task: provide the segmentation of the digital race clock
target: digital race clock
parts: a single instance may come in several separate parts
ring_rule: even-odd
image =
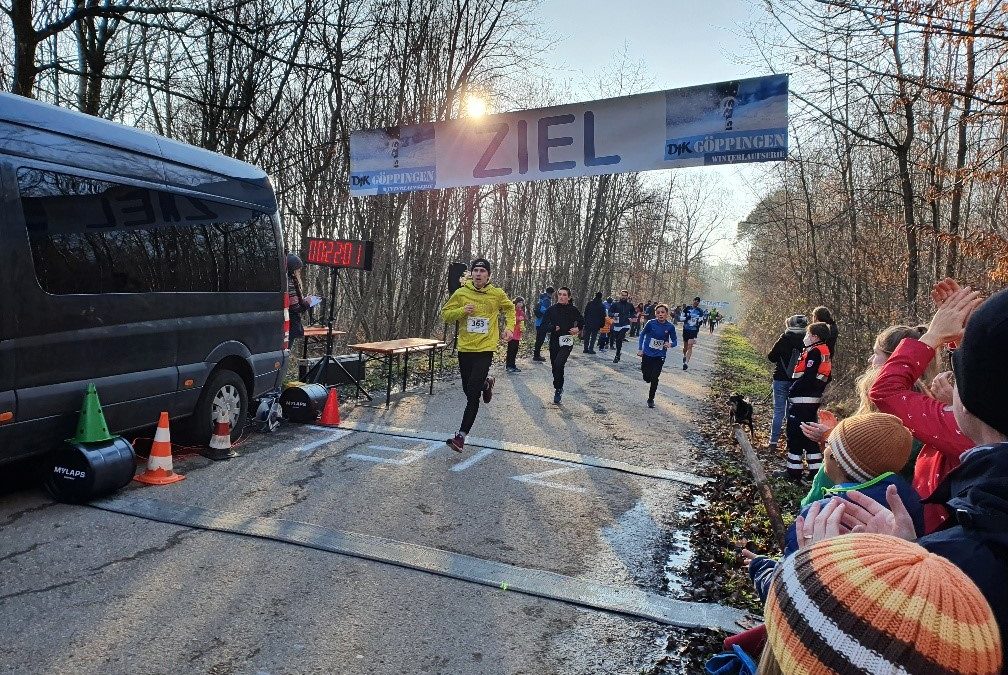
[[[359,269],[371,271],[373,263],[373,241],[323,239],[319,238],[309,238],[306,262],[330,267]]]

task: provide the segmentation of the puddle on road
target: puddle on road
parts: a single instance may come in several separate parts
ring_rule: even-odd
[[[685,508],[678,512],[678,525],[672,536],[669,550],[665,565],[665,579],[669,595],[675,598],[681,598],[689,581],[686,577],[689,565],[693,556],[693,551],[690,541],[691,531],[689,527],[689,522],[698,511],[709,504],[703,496],[698,494],[693,496],[691,503]]]

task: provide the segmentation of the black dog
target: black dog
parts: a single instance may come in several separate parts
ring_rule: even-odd
[[[751,402],[739,393],[733,393],[728,399],[730,404],[729,421],[733,424],[748,425],[750,432],[751,439],[754,439],[753,407]]]

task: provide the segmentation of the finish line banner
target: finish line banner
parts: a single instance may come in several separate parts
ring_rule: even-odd
[[[353,132],[350,138],[350,192],[357,196],[649,170],[784,160],[787,156],[788,126],[787,107],[788,75],[774,75],[552,107],[440,122]]]

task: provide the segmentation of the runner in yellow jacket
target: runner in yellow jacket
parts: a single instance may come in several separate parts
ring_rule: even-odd
[[[490,283],[490,262],[484,258],[477,258],[470,265],[471,278],[452,294],[440,311],[446,324],[458,322],[458,357],[463,389],[467,400],[459,431],[445,442],[454,450],[460,452],[464,449],[465,440],[478,414],[480,396],[487,404],[491,400],[495,378],[488,375],[493,355],[497,348],[500,336],[499,316],[503,311],[505,318],[504,340],[510,340],[516,323],[515,306],[504,291]]]

